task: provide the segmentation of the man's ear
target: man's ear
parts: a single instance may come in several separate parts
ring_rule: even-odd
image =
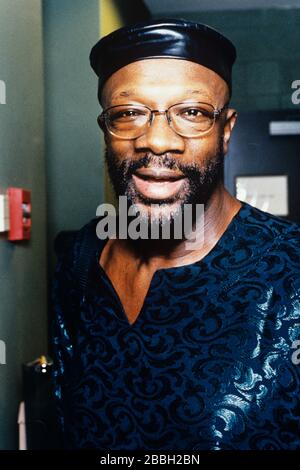
[[[108,145],[108,133],[106,127],[105,122],[103,118],[102,119],[100,114],[97,118],[97,121],[99,126],[103,132],[104,140],[105,144]]]
[[[223,138],[223,146],[224,154],[228,153],[229,141],[231,136],[232,130],[236,122],[237,117],[237,113],[235,109],[229,108],[227,111],[226,119],[224,127]]]
[[[105,128],[105,124],[104,120],[101,116],[100,114],[97,118],[97,121],[99,126],[104,133]]]

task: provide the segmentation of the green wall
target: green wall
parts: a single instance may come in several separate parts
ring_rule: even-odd
[[[26,0],[26,6],[19,0],[0,0],[0,79],[6,83],[6,104],[0,104],[0,193],[3,194],[9,186],[23,187],[32,191],[32,238],[30,242],[16,243],[9,242],[0,233],[0,339],[6,343],[6,364],[0,364],[0,449],[12,449],[17,447],[17,415],[18,405],[21,398],[21,363],[29,361],[46,352],[46,224],[45,185],[43,79],[42,46],[42,17],[40,0]]]
[[[47,176],[48,229],[49,254],[53,265],[53,238],[61,230],[71,230],[79,228],[95,216],[97,206],[103,201],[103,159],[101,155],[101,138],[96,119],[101,110],[97,100],[97,78],[89,64],[90,49],[99,38],[99,0],[45,0],[43,4],[44,30],[45,92],[45,117]]]
[[[233,95],[232,104],[242,111],[253,110],[284,109],[295,108],[291,101],[291,82],[300,78],[300,9],[262,9],[261,10],[213,12],[206,12],[182,13],[174,15],[168,13],[159,15],[159,17],[167,16],[180,17],[207,24],[218,29],[226,35],[233,41],[237,48],[238,59],[234,67],[233,78]]]

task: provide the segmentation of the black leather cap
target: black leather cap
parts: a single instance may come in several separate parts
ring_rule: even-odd
[[[236,58],[236,49],[230,40],[214,29],[206,25],[179,19],[164,19],[160,20],[153,20],[121,28],[100,39],[93,47],[90,54],[90,62],[91,66],[99,78],[98,97],[100,101],[101,90],[104,83],[112,74],[124,66],[139,60],[153,58],[173,58],[184,59],[198,63],[212,70],[224,79],[228,85],[231,95],[231,76],[232,66]]]

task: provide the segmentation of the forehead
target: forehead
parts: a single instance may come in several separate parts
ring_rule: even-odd
[[[222,102],[228,89],[226,82],[218,75],[213,71],[197,63],[192,62],[188,60],[170,58],[156,58],[140,60],[129,64],[123,67],[113,74],[105,83],[102,92],[102,104],[105,106],[114,104],[120,100],[126,101],[126,99],[133,98],[161,99],[171,99],[183,93],[192,95],[191,98],[213,99]]]

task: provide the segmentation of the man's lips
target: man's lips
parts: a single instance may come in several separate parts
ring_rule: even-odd
[[[152,167],[148,168],[143,168],[136,170],[135,174],[136,174],[141,177],[154,179],[161,180],[177,180],[184,177],[183,173],[177,171],[165,169],[157,167]]]
[[[150,199],[161,199],[161,200],[169,198],[176,194],[184,183],[186,177],[182,173],[157,167],[158,168],[153,167],[151,168],[143,168],[136,170],[132,177],[137,190],[141,195]]]

